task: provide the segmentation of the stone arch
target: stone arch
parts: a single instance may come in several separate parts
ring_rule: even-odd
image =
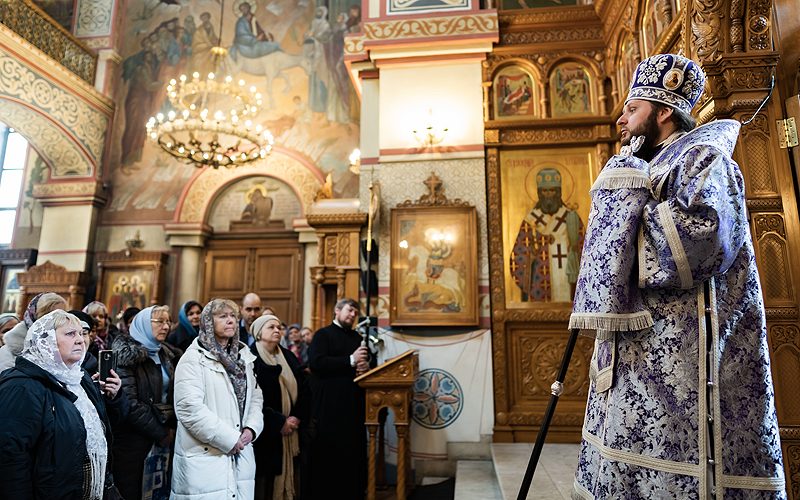
[[[315,168],[311,168],[297,157],[281,151],[274,151],[269,157],[249,165],[231,169],[206,169],[194,177],[184,189],[175,212],[175,222],[205,224],[208,218],[211,206],[218,195],[230,184],[247,177],[262,175],[276,178],[284,182],[293,189],[301,203],[303,215],[307,214],[316,194],[322,186],[321,172]]]
[[[107,130],[112,110],[111,103],[90,86],[30,47],[21,46],[24,42],[15,39],[7,33],[0,35],[0,112],[5,123],[19,131],[39,153],[51,169],[51,179],[70,177],[84,177],[96,175],[103,158]]]

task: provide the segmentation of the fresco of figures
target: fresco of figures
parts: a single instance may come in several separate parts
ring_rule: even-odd
[[[146,2],[128,2],[123,27],[121,76],[117,93],[118,106],[114,131],[111,163],[113,199],[104,214],[106,222],[124,222],[134,216],[131,209],[135,209],[137,221],[171,220],[182,190],[195,171],[171,158],[145,137],[145,122],[158,112],[167,113],[172,109],[164,89],[169,80],[183,74],[216,72],[233,76],[255,86],[265,99],[257,120],[275,136],[276,154],[287,152],[333,176],[334,195],[342,197],[357,196],[358,180],[348,169],[348,154],[357,146],[359,133],[358,102],[343,61],[344,35],[359,30],[360,8],[354,0],[331,0],[327,8],[309,0],[199,0],[184,2],[150,0]],[[211,49],[219,43],[229,51],[219,68],[215,68]]]

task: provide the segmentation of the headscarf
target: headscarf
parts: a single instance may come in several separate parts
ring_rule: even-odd
[[[279,382],[281,393],[281,413],[286,417],[290,416],[291,409],[296,402],[298,394],[297,382],[293,372],[281,348],[276,344],[277,354],[270,353],[264,343],[259,340],[255,344],[259,356],[265,364],[272,366],[280,366]],[[282,436],[283,442],[283,451],[282,470],[281,474],[275,477],[274,490],[274,498],[294,498],[295,489],[294,484],[293,458],[299,454],[299,439],[297,431],[290,434]],[[275,316],[271,315],[265,315],[256,319],[251,327],[251,334],[255,337],[269,320],[281,321]]]
[[[90,308],[94,306],[102,306],[106,313],[105,327],[103,330],[97,329],[96,332],[97,334],[94,340],[94,342],[100,350],[111,348],[106,343],[107,336],[110,328],[110,322],[108,316],[108,309],[104,303],[97,301],[93,301],[86,305],[81,311],[88,314],[91,316]]]
[[[244,417],[244,411],[247,387],[245,365],[239,354],[239,343],[236,337],[232,338],[226,348],[220,345],[214,333],[214,321],[212,313],[212,305],[218,299],[214,299],[205,306],[201,313],[201,322],[198,337],[199,343],[211,353],[224,367],[232,384],[238,402],[240,417]]]
[[[163,365],[159,353],[162,344],[155,337],[153,333],[152,317],[152,313],[154,306],[149,306],[136,314],[130,326],[129,333],[130,337],[141,345],[147,352],[149,357],[156,365],[160,366],[162,374],[162,403],[166,401],[170,378],[167,367]]]
[[[188,318],[187,312],[193,307],[197,306],[202,310],[202,305],[198,302],[193,300],[189,300],[182,305],[179,312],[179,327],[184,331],[187,338],[191,340],[198,336],[199,328],[192,325]]]
[[[31,299],[27,306],[23,319],[25,323],[27,328],[30,329],[33,324],[36,320],[36,310],[37,304],[39,300],[45,293],[39,293]]]
[[[16,315],[17,314],[10,313],[7,313],[0,315],[0,329],[8,323],[12,319],[18,322],[20,321]]]
[[[20,356],[40,367],[66,386],[77,398],[74,403],[82,418],[86,433],[86,447],[91,467],[91,499],[101,499],[103,494],[108,453],[108,448],[104,428],[96,409],[81,385],[83,374],[81,366],[83,359],[69,366],[65,364],[58,349],[55,324],[58,319],[65,317],[75,317],[61,310],[56,310],[47,314],[32,324],[25,339],[23,351]]]

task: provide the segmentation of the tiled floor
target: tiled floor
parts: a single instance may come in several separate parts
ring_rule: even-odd
[[[574,474],[578,460],[579,444],[546,444],[544,448],[531,485],[527,498],[541,500],[570,500]],[[533,445],[528,443],[493,443],[492,452],[496,477],[504,500],[512,500],[516,499],[527,465]]]

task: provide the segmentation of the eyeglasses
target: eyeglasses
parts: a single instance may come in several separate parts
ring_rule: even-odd
[[[160,320],[152,319],[151,318],[151,322],[157,324],[159,328],[160,327],[167,325],[165,326],[170,326],[171,324],[170,320],[166,320],[158,319]]]

